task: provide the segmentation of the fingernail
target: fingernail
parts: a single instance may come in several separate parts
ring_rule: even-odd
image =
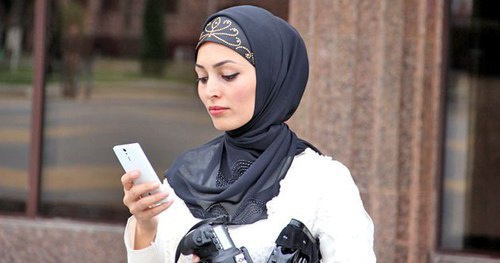
[[[134,170],[130,172],[131,176],[138,176],[139,175],[139,171],[135,170]]]

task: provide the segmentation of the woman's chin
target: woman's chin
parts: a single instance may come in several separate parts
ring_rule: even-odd
[[[236,118],[213,118],[212,116],[212,121],[214,128],[221,132],[232,131],[237,129],[243,126],[250,121],[251,117],[234,119]]]
[[[224,124],[219,122],[213,121],[213,125],[215,129],[222,132],[228,131],[231,129],[228,129],[227,125]]]

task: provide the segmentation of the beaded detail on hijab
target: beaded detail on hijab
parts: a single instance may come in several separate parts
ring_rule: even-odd
[[[244,203],[237,211],[231,219],[232,223],[243,224],[249,224],[253,222],[255,217],[256,216],[267,213],[266,203],[254,198],[251,198]],[[199,214],[195,215],[199,218],[214,218],[222,216],[231,216],[221,203],[216,203],[204,210],[198,210]]]
[[[207,24],[201,33],[197,44],[196,49],[198,49],[201,44],[208,41],[218,43],[228,47],[234,50],[248,60],[251,64],[255,66],[254,58],[254,54],[250,49],[248,41],[246,37],[240,27],[235,22],[228,18],[219,16],[215,18]]]
[[[233,183],[245,173],[252,164],[254,162],[243,160],[238,160],[233,166],[230,172],[230,175],[228,176],[220,170],[219,170],[216,181],[216,186],[220,188],[226,187],[232,184]]]

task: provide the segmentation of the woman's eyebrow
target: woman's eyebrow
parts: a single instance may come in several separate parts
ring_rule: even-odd
[[[215,68],[219,67],[227,63],[235,63],[235,64],[237,63],[231,60],[225,60],[220,62],[219,62],[213,65],[212,67]]]
[[[231,60],[224,60],[222,61],[221,61],[213,65],[212,67],[215,68],[219,67],[227,63],[235,63],[235,64],[237,63]],[[201,65],[197,64],[195,64],[195,68],[196,67],[204,69],[205,67]]]

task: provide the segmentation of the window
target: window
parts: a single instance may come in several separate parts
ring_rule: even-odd
[[[500,186],[500,68],[498,64],[500,58],[500,2],[483,0],[452,0],[450,22],[448,85],[446,89],[446,113],[444,159],[444,174],[441,219],[440,247],[445,250],[449,250],[491,254],[500,252],[500,200],[499,196]]]
[[[11,212],[32,214],[31,206],[37,216],[64,217],[105,221],[124,222],[129,215],[128,209],[122,204],[123,192],[120,180],[123,171],[112,150],[114,145],[139,141],[160,178],[178,154],[220,135],[213,127],[204,107],[198,99],[192,60],[182,61],[159,60],[154,55],[165,51],[142,44],[143,35],[117,25],[116,21],[101,19],[106,13],[98,8],[89,10],[78,4],[81,0],[67,1],[68,6],[58,5],[56,0],[51,0],[48,9],[53,15],[47,15],[47,64],[44,107],[41,167],[39,184],[28,190],[29,175],[30,137],[34,132],[31,122],[33,52],[20,43],[14,29],[0,25],[0,36],[9,35],[9,41],[21,49],[19,60],[14,60],[16,53],[0,38],[0,213]],[[97,27],[86,28],[80,25],[93,24],[97,21],[105,21]],[[141,45],[149,50],[148,57],[144,57],[140,49]],[[41,189],[35,199],[31,198],[34,188]],[[0,13],[6,10],[0,2]],[[105,8],[109,9],[114,1],[110,1]],[[143,22],[142,17],[132,18]],[[26,5],[27,10],[34,7]],[[44,42],[34,42],[39,45]]]
[[[28,182],[29,158],[29,149],[31,118],[31,108],[32,100],[30,95],[32,85],[33,61],[31,56],[32,50],[27,47],[25,35],[31,34],[32,20],[21,23],[22,19],[26,14],[26,5],[23,6],[23,1],[1,1],[0,6],[0,211],[15,212],[15,213],[24,212],[26,205]]]

